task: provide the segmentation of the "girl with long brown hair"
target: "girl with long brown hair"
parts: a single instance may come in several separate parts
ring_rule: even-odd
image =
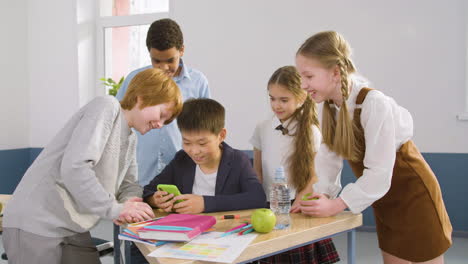
[[[315,104],[308,95],[301,87],[301,78],[294,66],[284,66],[275,71],[268,82],[268,91],[271,108],[274,114],[272,118],[259,122],[250,141],[254,147],[254,168],[267,194],[267,200],[273,183],[275,169],[281,166],[285,168],[285,175],[291,190],[292,207],[291,212],[300,213],[299,202],[302,196],[308,193],[312,193],[312,184],[317,181],[314,169],[314,157],[321,140]],[[260,263],[334,263],[339,261],[338,254],[331,239],[326,239],[315,243],[261,260]]]
[[[302,78],[302,86],[319,105],[323,142],[318,151],[315,160],[318,183],[314,186],[318,200],[302,201],[300,208],[302,213],[313,216],[323,217],[335,215],[347,208],[354,213],[359,213],[372,204],[374,209],[379,246],[382,251],[384,263],[410,263],[414,262],[435,263],[443,263],[443,253],[450,247],[452,228],[442,198],[440,187],[434,174],[411,139],[413,135],[413,122],[410,113],[391,98],[376,90],[367,88],[367,84],[357,77],[356,68],[350,57],[350,46],[341,35],[333,31],[319,32],[307,39],[299,49],[296,56],[296,66]],[[357,179],[355,183],[348,184],[339,194],[341,187],[338,177],[344,160],[348,160]]]

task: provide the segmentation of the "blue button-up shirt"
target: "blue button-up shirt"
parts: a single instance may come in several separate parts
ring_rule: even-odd
[[[154,129],[143,135],[135,131],[138,137],[137,151],[138,175],[140,185],[145,186],[156,176],[160,173],[165,166],[171,161],[177,151],[181,149],[182,145],[182,139],[176,121],[159,129]],[[181,59],[180,66],[183,68],[178,76],[172,77],[180,88],[184,101],[190,98],[210,97],[210,93],[207,78],[200,72],[185,65]],[[118,100],[122,100],[130,82],[136,74],[144,70],[152,67],[151,65],[136,70],[130,73],[124,81],[116,96]]]

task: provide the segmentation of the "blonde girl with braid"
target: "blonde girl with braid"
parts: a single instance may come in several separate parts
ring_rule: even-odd
[[[267,88],[271,109],[273,113],[272,117],[258,123],[250,141],[254,148],[254,168],[265,191],[269,200],[269,193],[272,186],[276,168],[283,166],[285,170],[285,175],[289,183],[291,190],[292,213],[300,213],[300,200],[303,195],[313,192],[312,185],[317,181],[314,169],[314,157],[321,141],[321,134],[319,129],[316,108],[315,104],[305,90],[301,89],[301,78],[294,66],[285,66],[276,70],[270,78],[268,82]],[[334,263],[340,260],[332,239],[326,239],[321,241],[314,243],[267,258],[261,260],[260,263]]]
[[[296,66],[302,78],[302,88],[308,92],[314,101],[318,104],[323,140],[315,159],[315,165],[318,181],[314,186],[318,200],[300,201],[300,210],[305,214],[317,217],[324,217],[336,215],[347,208],[354,213],[360,213],[371,204],[374,209],[378,239],[384,263],[444,263],[443,254],[452,244],[451,237],[452,227],[443,202],[440,188],[436,177],[411,139],[413,135],[413,121],[409,112],[398,104],[390,97],[377,90],[367,88],[368,84],[358,77],[356,69],[350,57],[350,46],[338,32],[328,31],[315,34],[304,42],[296,53]],[[339,177],[344,160],[348,160],[357,180],[341,189]]]

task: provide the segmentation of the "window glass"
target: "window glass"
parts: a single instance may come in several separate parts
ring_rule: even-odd
[[[100,16],[125,16],[139,14],[156,13],[169,11],[169,0],[100,0]]]
[[[138,26],[105,28],[105,73],[106,77],[110,77],[116,81],[120,80],[121,77],[126,77],[128,73],[138,68],[152,64],[151,63],[148,51],[146,47],[146,37],[149,25],[142,25]]]

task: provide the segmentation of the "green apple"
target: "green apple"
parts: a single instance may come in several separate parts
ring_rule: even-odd
[[[271,231],[272,231],[276,224],[276,217],[272,210],[264,208],[262,208],[254,211],[251,217],[251,222],[252,226],[256,232],[263,233],[267,233]]]
[[[303,194],[302,199],[303,201],[312,200],[316,200],[320,199],[318,197],[314,197],[309,199],[309,197],[313,195],[313,193],[308,193],[304,195]]]

